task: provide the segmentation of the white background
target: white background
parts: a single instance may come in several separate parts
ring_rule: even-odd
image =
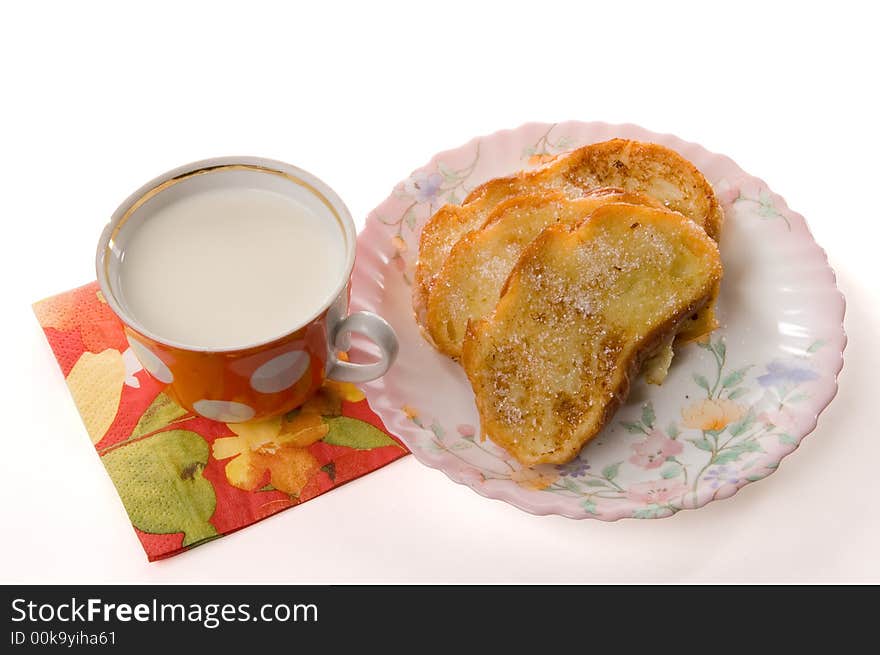
[[[2,187],[2,436],[0,450],[0,582],[271,582],[298,583],[388,582],[880,582],[880,432],[878,428],[877,342],[880,331],[877,178],[878,129],[876,17],[845,1],[805,8],[806,3],[693,3],[559,3],[544,0],[528,3],[426,2],[386,3],[7,3],[0,12],[0,183]],[[534,516],[477,495],[409,457],[272,519],[163,562],[148,564],[116,494],[93,450],[29,303],[93,279],[93,249],[102,227],[118,203],[145,180],[187,161],[228,154],[252,154],[281,159],[307,168],[330,183],[346,201],[359,224],[398,182],[436,153],[480,135],[532,120],[552,122],[569,119],[637,123],[657,132],[671,132],[733,158],[748,172],[763,178],[807,219],[818,242],[826,249],[848,301],[846,327],[850,339],[838,397],[821,417],[818,428],[774,475],[727,500],[665,520],[606,523]]]

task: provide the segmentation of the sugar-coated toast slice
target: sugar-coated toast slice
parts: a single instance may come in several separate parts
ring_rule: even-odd
[[[590,192],[582,198],[570,199],[560,191],[521,195],[504,200],[496,206],[481,229],[468,233],[455,244],[445,262],[428,298],[426,320],[426,327],[436,347],[448,356],[459,359],[468,321],[485,317],[494,309],[503,286],[523,250],[547,227],[557,222],[574,226],[600,206],[615,202],[622,202],[660,207],[659,202],[644,194],[606,187]]]
[[[613,204],[599,208],[575,229],[560,223],[547,228],[523,253],[509,277],[495,310],[486,318],[469,325],[463,348],[463,365],[473,387],[483,433],[524,464],[563,463],[571,460],[603,427],[629,392],[630,381],[644,360],[673,335],[685,319],[708,302],[723,273],[717,245],[699,226],[675,212],[633,205]]]
[[[570,197],[579,197],[586,190],[604,186],[620,187],[625,190],[647,193],[669,208],[680,212],[704,228],[707,234],[717,241],[720,235],[723,213],[710,184],[695,166],[673,150],[657,144],[621,139],[588,145],[558,157],[541,168],[491,180],[473,189],[460,206],[448,205],[440,208],[423,228],[420,236],[419,255],[413,289],[413,301],[417,322],[424,327],[429,294],[451,249],[465,234],[480,227],[497,204],[512,195],[550,190],[560,190]],[[683,327],[680,337],[695,338],[712,330],[717,325],[711,305],[696,318]]]

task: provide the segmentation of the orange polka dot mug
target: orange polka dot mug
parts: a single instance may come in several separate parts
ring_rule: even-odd
[[[371,312],[348,313],[351,275],[355,260],[356,230],[349,211],[334,191],[310,173],[285,163],[260,158],[234,157],[200,161],[170,171],[141,187],[119,206],[100,238],[96,259],[97,278],[107,303],[123,323],[131,349],[145,369],[167,387],[167,392],[183,407],[211,420],[238,422],[276,416],[298,407],[328,379],[363,383],[385,374],[398,353],[397,335],[385,320]],[[348,349],[352,332],[368,338],[380,353],[377,360],[366,363],[351,362],[339,353]]]

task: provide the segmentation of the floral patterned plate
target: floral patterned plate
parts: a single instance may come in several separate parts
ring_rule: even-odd
[[[732,160],[670,135],[652,133],[634,125],[571,122],[552,125],[533,123],[474,140],[459,148],[441,153],[395,188],[391,196],[371,213],[359,240],[352,295],[355,308],[375,311],[390,320],[400,338],[400,356],[390,372],[364,389],[371,406],[421,461],[487,497],[503,500],[530,512],[580,518],[660,518],[730,496],[743,486],[768,476],[815,426],[818,415],[834,397],[846,339],[843,328],[844,302],[822,249],[814,241],[804,220],[763,182],[743,172]],[[629,399],[604,430],[568,465],[523,467],[490,441],[480,439],[478,417],[468,381],[459,366],[434,350],[421,337],[411,309],[411,283],[420,229],[440,204],[460,202],[470,190],[485,180],[538,164],[556,153],[618,136],[666,144],[693,162],[713,184],[727,214],[721,246],[725,270],[718,310],[721,327],[704,342],[679,347],[667,380],[660,388],[635,381]]]

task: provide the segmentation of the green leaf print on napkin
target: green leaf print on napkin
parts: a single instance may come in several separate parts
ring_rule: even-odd
[[[366,422],[352,418],[342,416],[324,419],[329,426],[329,431],[322,441],[331,445],[344,446],[364,450],[385,446],[395,445],[400,446],[397,442],[380,430]]]
[[[183,547],[217,535],[215,528],[209,522],[216,505],[216,498],[212,484],[201,475],[208,459],[209,447],[206,441],[196,433],[185,430],[170,430],[139,441],[133,442],[103,455],[102,460],[117,489],[133,525],[144,532],[160,534],[184,533]]]
[[[156,430],[163,428],[174,420],[186,415],[187,411],[175,403],[169,396],[162,391],[154,400],[141,417],[134,429],[130,438],[134,439],[140,436],[148,434]]]

